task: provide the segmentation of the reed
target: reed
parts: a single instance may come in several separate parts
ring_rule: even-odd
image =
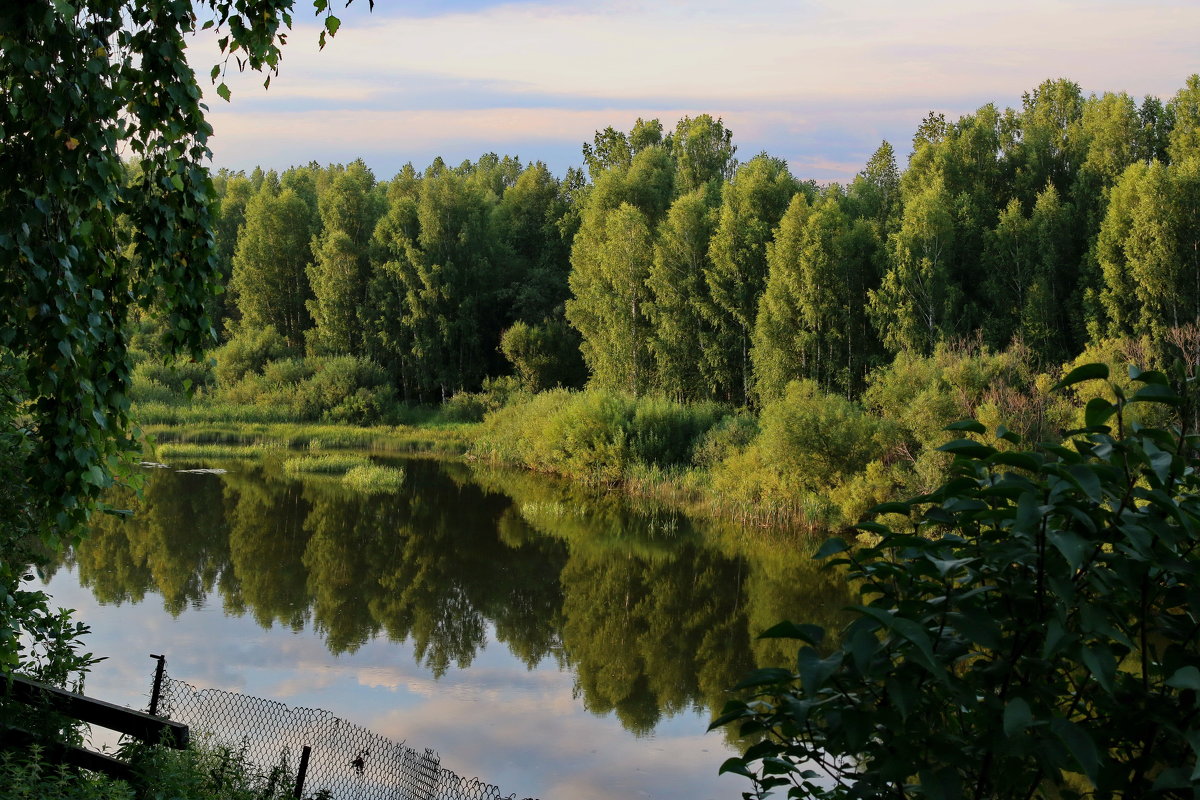
[[[395,492],[403,487],[406,477],[405,471],[401,468],[375,464],[354,466],[346,472],[343,478],[343,483],[358,491],[365,493],[388,493]]]

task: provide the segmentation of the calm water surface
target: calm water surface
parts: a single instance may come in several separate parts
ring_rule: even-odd
[[[206,463],[229,470],[224,476],[154,470],[134,519],[103,518],[88,539],[49,573],[49,589],[57,604],[75,609],[93,629],[86,646],[108,659],[95,667],[86,687],[96,697],[145,708],[155,652],[167,654],[170,674],[197,686],[227,689],[325,710],[416,748],[433,747],[448,769],[498,785],[503,792],[552,800],[604,798],[737,798],[748,782],[716,772],[734,750],[723,734],[704,731],[742,673],[756,666],[788,664],[795,654],[783,643],[755,640],[756,633],[784,618],[831,622],[846,600],[838,581],[814,568],[805,554],[813,544],[781,536],[695,523],[655,505],[589,493],[543,476],[417,459],[400,461],[408,476],[401,493],[364,496],[327,477],[301,480],[283,475],[278,461]]]

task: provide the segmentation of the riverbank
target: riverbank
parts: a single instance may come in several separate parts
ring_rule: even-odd
[[[692,516],[729,520],[745,526],[827,531],[853,525],[875,504],[927,492],[945,481],[952,459],[939,448],[953,438],[974,437],[1003,448],[1061,439],[1062,431],[1084,425],[1083,407],[1109,389],[1078,385],[1064,392],[1050,391],[1057,378],[1082,360],[1108,363],[1119,387],[1132,357],[1130,343],[1112,339],[1087,350],[1074,362],[1041,370],[1020,346],[997,352],[973,345],[939,346],[931,356],[904,355],[872,372],[861,398],[850,400],[811,381],[795,381],[754,410],[717,403],[683,403],[659,396],[635,396],[601,389],[524,391],[514,379],[490,382],[481,392],[455,394],[439,406],[408,406],[394,400],[364,405],[354,417],[341,417],[360,391],[350,382],[333,394],[277,381],[270,392],[250,395],[216,383],[190,397],[161,385],[134,409],[155,446],[197,445],[318,450],[343,449],[470,459],[557,475],[586,486],[661,501]],[[990,434],[946,430],[948,425],[967,418],[979,420]],[[1166,422],[1146,417],[1144,425]],[[1130,414],[1162,414],[1138,409]]]

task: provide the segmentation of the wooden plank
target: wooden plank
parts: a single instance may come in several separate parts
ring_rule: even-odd
[[[121,706],[70,692],[15,675],[0,676],[0,690],[6,679],[10,697],[23,703],[35,707],[43,705],[71,717],[130,735],[151,744],[165,744],[176,749],[186,749],[189,741],[188,727],[183,724],[129,709]]]
[[[27,750],[36,745],[41,748],[42,753],[56,761],[101,773],[126,781],[132,780],[135,776],[133,768],[127,763],[108,755],[73,745],[69,745],[49,740],[19,728],[0,728],[0,748],[18,748]]]

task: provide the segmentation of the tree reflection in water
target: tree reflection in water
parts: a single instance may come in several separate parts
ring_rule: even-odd
[[[848,600],[837,576],[819,571],[805,555],[809,545],[788,536],[696,522],[665,508],[611,494],[595,494],[539,475],[420,460],[406,460],[407,481],[399,494],[361,495],[332,479],[285,477],[276,461],[231,463],[225,476],[154,472],[132,519],[100,518],[88,538],[64,559],[78,566],[79,580],[103,603],[141,602],[148,592],[157,592],[172,616],[218,593],[227,614],[250,615],[264,628],[278,625],[297,631],[312,624],[334,654],[351,652],[382,633],[392,640],[412,642],[418,661],[436,677],[469,666],[491,635],[531,668],[550,658],[575,675],[576,693],[594,714],[614,713],[636,735],[650,734],[661,719],[683,710],[719,710],[729,687],[754,666],[785,665],[795,656],[779,643],[754,636],[780,619],[801,617],[836,627],[835,617]]]

